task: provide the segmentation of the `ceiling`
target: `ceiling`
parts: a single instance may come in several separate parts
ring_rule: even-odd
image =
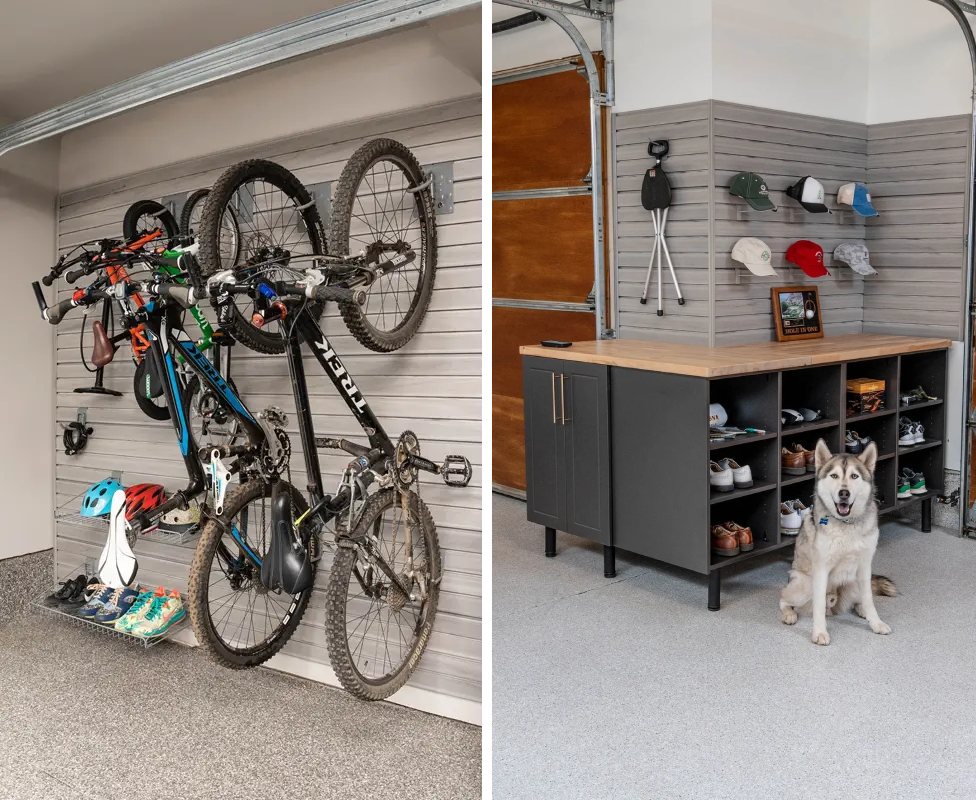
[[[31,0],[27,2],[0,1],[0,117],[7,123],[17,121],[121,80],[235,40],[343,4],[347,0],[281,0],[246,4],[247,13],[241,13],[241,0],[179,0],[123,2],[116,0]]]

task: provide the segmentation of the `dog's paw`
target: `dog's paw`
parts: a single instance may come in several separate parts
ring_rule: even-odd
[[[815,631],[812,636],[812,642],[816,644],[824,646],[829,645],[830,639],[829,634],[825,631],[821,631],[819,632]]]
[[[788,625],[792,625],[796,623],[798,618],[795,610],[789,606],[781,610],[781,621]]]
[[[880,620],[869,624],[873,632],[880,635],[887,635],[891,633],[891,629],[889,625]]]
[[[861,618],[866,618],[866,614],[863,609],[862,605],[858,602],[853,608],[854,613]]]

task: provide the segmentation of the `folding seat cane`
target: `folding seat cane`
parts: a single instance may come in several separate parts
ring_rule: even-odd
[[[669,140],[650,141],[647,153],[655,159],[655,165],[646,172],[642,183],[641,198],[643,207],[651,212],[655,230],[655,237],[643,293],[640,300],[641,304],[647,304],[647,296],[656,257],[658,274],[658,303],[657,316],[663,316],[662,265],[662,252],[667,261],[678,297],[679,306],[685,302],[681,293],[665,238],[665,230],[671,199],[671,188],[667,177],[661,165],[669,150]]]

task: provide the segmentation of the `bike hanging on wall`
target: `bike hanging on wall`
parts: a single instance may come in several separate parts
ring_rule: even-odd
[[[294,632],[307,606],[321,549],[320,533],[332,524],[333,538],[327,545],[333,557],[326,594],[326,636],[331,662],[344,688],[364,699],[384,699],[400,688],[416,667],[427,644],[436,613],[441,577],[440,551],[433,521],[419,494],[419,471],[439,474],[449,486],[467,487],[473,474],[469,460],[449,455],[440,466],[421,456],[418,438],[407,430],[393,443],[318,324],[321,304],[330,300],[348,307],[342,316],[351,331],[357,319],[351,309],[367,309],[374,288],[389,296],[387,278],[417,259],[418,253],[403,238],[380,227],[373,247],[346,255],[347,242],[335,241],[336,256],[297,257],[278,243],[264,260],[217,271],[205,282],[192,252],[179,255],[180,277],[158,275],[150,284],[110,284],[105,276],[48,310],[39,286],[34,287],[45,318],[55,324],[74,306],[88,305],[135,288],[151,300],[133,313],[127,324],[145,326],[150,343],[149,356],[165,379],[164,386],[190,482],[167,502],[132,522],[137,529],[149,526],[169,511],[208,491],[213,505],[194,554],[188,595],[191,617],[198,640],[216,660],[237,669],[257,665],[274,655]],[[283,413],[272,407],[254,416],[193,342],[179,337],[182,312],[208,296],[223,317],[243,298],[251,304],[255,329],[275,321],[289,367],[308,484],[308,499],[290,482],[290,446]],[[247,443],[219,446],[197,455],[188,434],[182,382],[175,366],[177,353],[239,423]],[[314,435],[301,343],[305,342],[368,437],[369,445]],[[432,239],[421,236],[423,258],[431,266],[428,282],[409,282],[411,295],[427,299],[402,309],[395,330],[407,341],[425,314],[433,275]],[[352,454],[334,493],[326,495],[316,452],[319,446]],[[391,180],[385,209],[415,205],[418,194],[425,209],[433,208],[421,174],[393,190]],[[230,476],[240,475],[241,486],[227,495]],[[373,191],[374,219],[380,219],[378,198]],[[332,230],[357,231],[353,226],[333,225]]]

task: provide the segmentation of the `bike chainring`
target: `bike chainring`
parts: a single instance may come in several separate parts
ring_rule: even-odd
[[[258,414],[258,421],[266,435],[262,448],[260,463],[262,473],[268,480],[274,480],[288,469],[291,452],[290,440],[284,428],[287,424],[287,417],[279,407],[270,406]]]
[[[419,469],[413,465],[411,456],[420,456],[420,445],[418,437],[410,430],[403,432],[399,438],[394,453],[392,467],[389,471],[398,489],[402,492],[407,492],[417,479]]]

